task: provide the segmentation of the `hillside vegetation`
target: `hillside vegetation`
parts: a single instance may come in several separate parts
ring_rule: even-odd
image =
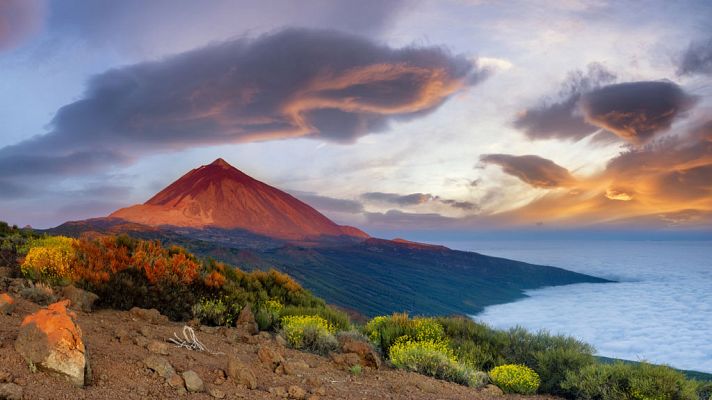
[[[460,317],[411,317],[405,313],[373,317],[363,327],[353,323],[346,313],[328,305],[285,274],[273,270],[246,272],[232,266],[209,259],[199,259],[179,246],[164,247],[159,242],[136,239],[125,236],[101,236],[76,239],[62,236],[38,236],[31,232],[0,224],[0,246],[3,266],[32,281],[48,297],[60,286],[74,285],[97,294],[100,307],[125,310],[133,307],[154,308],[174,320],[195,319],[206,325],[234,326],[238,316],[248,303],[255,311],[255,319],[260,330],[279,332],[291,348],[326,355],[334,353],[345,340],[360,342],[373,348],[393,367],[472,387],[483,387],[492,382],[505,392],[526,394],[539,393],[550,394],[572,399],[630,400],[635,399],[692,400],[709,398],[710,384],[689,380],[681,373],[669,367],[646,364],[602,363],[595,358],[592,346],[569,337],[548,334],[544,332],[532,333],[520,328],[503,331]],[[29,292],[27,297],[42,301],[52,300]],[[352,374],[360,374],[362,365],[351,366]]]

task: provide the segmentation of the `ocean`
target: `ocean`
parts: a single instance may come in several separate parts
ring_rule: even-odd
[[[489,307],[472,318],[498,328],[507,328],[519,325],[532,330],[546,329],[551,332],[571,335],[595,346],[598,355],[625,359],[667,364],[674,367],[712,373],[712,241],[585,241],[575,240],[517,241],[504,241],[449,242],[444,244],[452,248],[471,251],[538,264],[555,266],[617,281],[609,284],[578,284],[527,291],[528,297],[519,301]]]

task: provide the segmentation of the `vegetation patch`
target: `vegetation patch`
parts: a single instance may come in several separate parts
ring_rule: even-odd
[[[493,383],[502,389],[506,393],[529,394],[534,394],[539,387],[540,381],[538,374],[528,367],[521,365],[508,364],[496,367],[489,372],[489,376]]]

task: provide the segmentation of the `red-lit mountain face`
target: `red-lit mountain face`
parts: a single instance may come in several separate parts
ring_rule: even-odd
[[[221,158],[210,164],[194,169],[161,191],[145,203],[117,210],[109,216],[141,224],[152,226],[168,225],[197,228],[214,227],[226,229],[242,229],[266,236],[283,239],[299,239],[316,238],[322,236],[348,236],[360,238],[369,238],[367,234],[356,228],[338,225],[305,203],[284,192],[250,177],[232,166]]]

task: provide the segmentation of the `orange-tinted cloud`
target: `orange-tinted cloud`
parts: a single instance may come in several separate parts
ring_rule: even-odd
[[[575,185],[577,180],[573,177],[567,169],[562,167],[550,160],[534,155],[527,155],[517,156],[505,154],[487,154],[480,157],[480,161],[487,164],[492,164],[499,165],[505,173],[509,174],[518,178],[524,182],[534,187],[541,188],[548,188],[569,187]]]
[[[0,150],[0,170],[17,165],[37,165],[17,172],[22,174],[68,172],[63,166],[77,155],[93,152],[111,154],[105,161],[133,159],[160,151],[170,151],[200,146],[294,138],[309,138],[342,143],[350,143],[367,134],[386,131],[392,121],[416,118],[434,111],[450,97],[485,78],[488,72],[466,57],[453,55],[441,47],[410,47],[394,49],[355,35],[325,30],[288,29],[252,39],[240,39],[214,44],[154,62],[147,62],[111,70],[91,78],[83,98],[60,109],[51,123],[52,132]],[[51,164],[60,168],[39,168]]]
[[[645,225],[666,225],[703,224],[709,222],[712,214],[712,140],[712,120],[695,128],[668,139],[655,141],[645,146],[631,149],[613,158],[602,172],[589,176],[580,176],[568,186],[567,192],[552,191],[524,206],[510,211],[495,213],[494,217],[503,224],[519,225],[536,223],[542,221],[547,225],[564,226],[575,226],[608,225],[622,223]],[[523,176],[522,180],[535,187],[544,188],[555,188],[563,186],[558,184],[556,179],[549,179],[547,185],[539,184],[537,178],[543,174],[539,166],[527,168],[520,163],[513,170],[511,161],[504,170],[516,176]],[[563,173],[558,166],[552,170],[564,177],[568,172]],[[541,165],[549,165],[553,162],[545,162],[537,161]]]

